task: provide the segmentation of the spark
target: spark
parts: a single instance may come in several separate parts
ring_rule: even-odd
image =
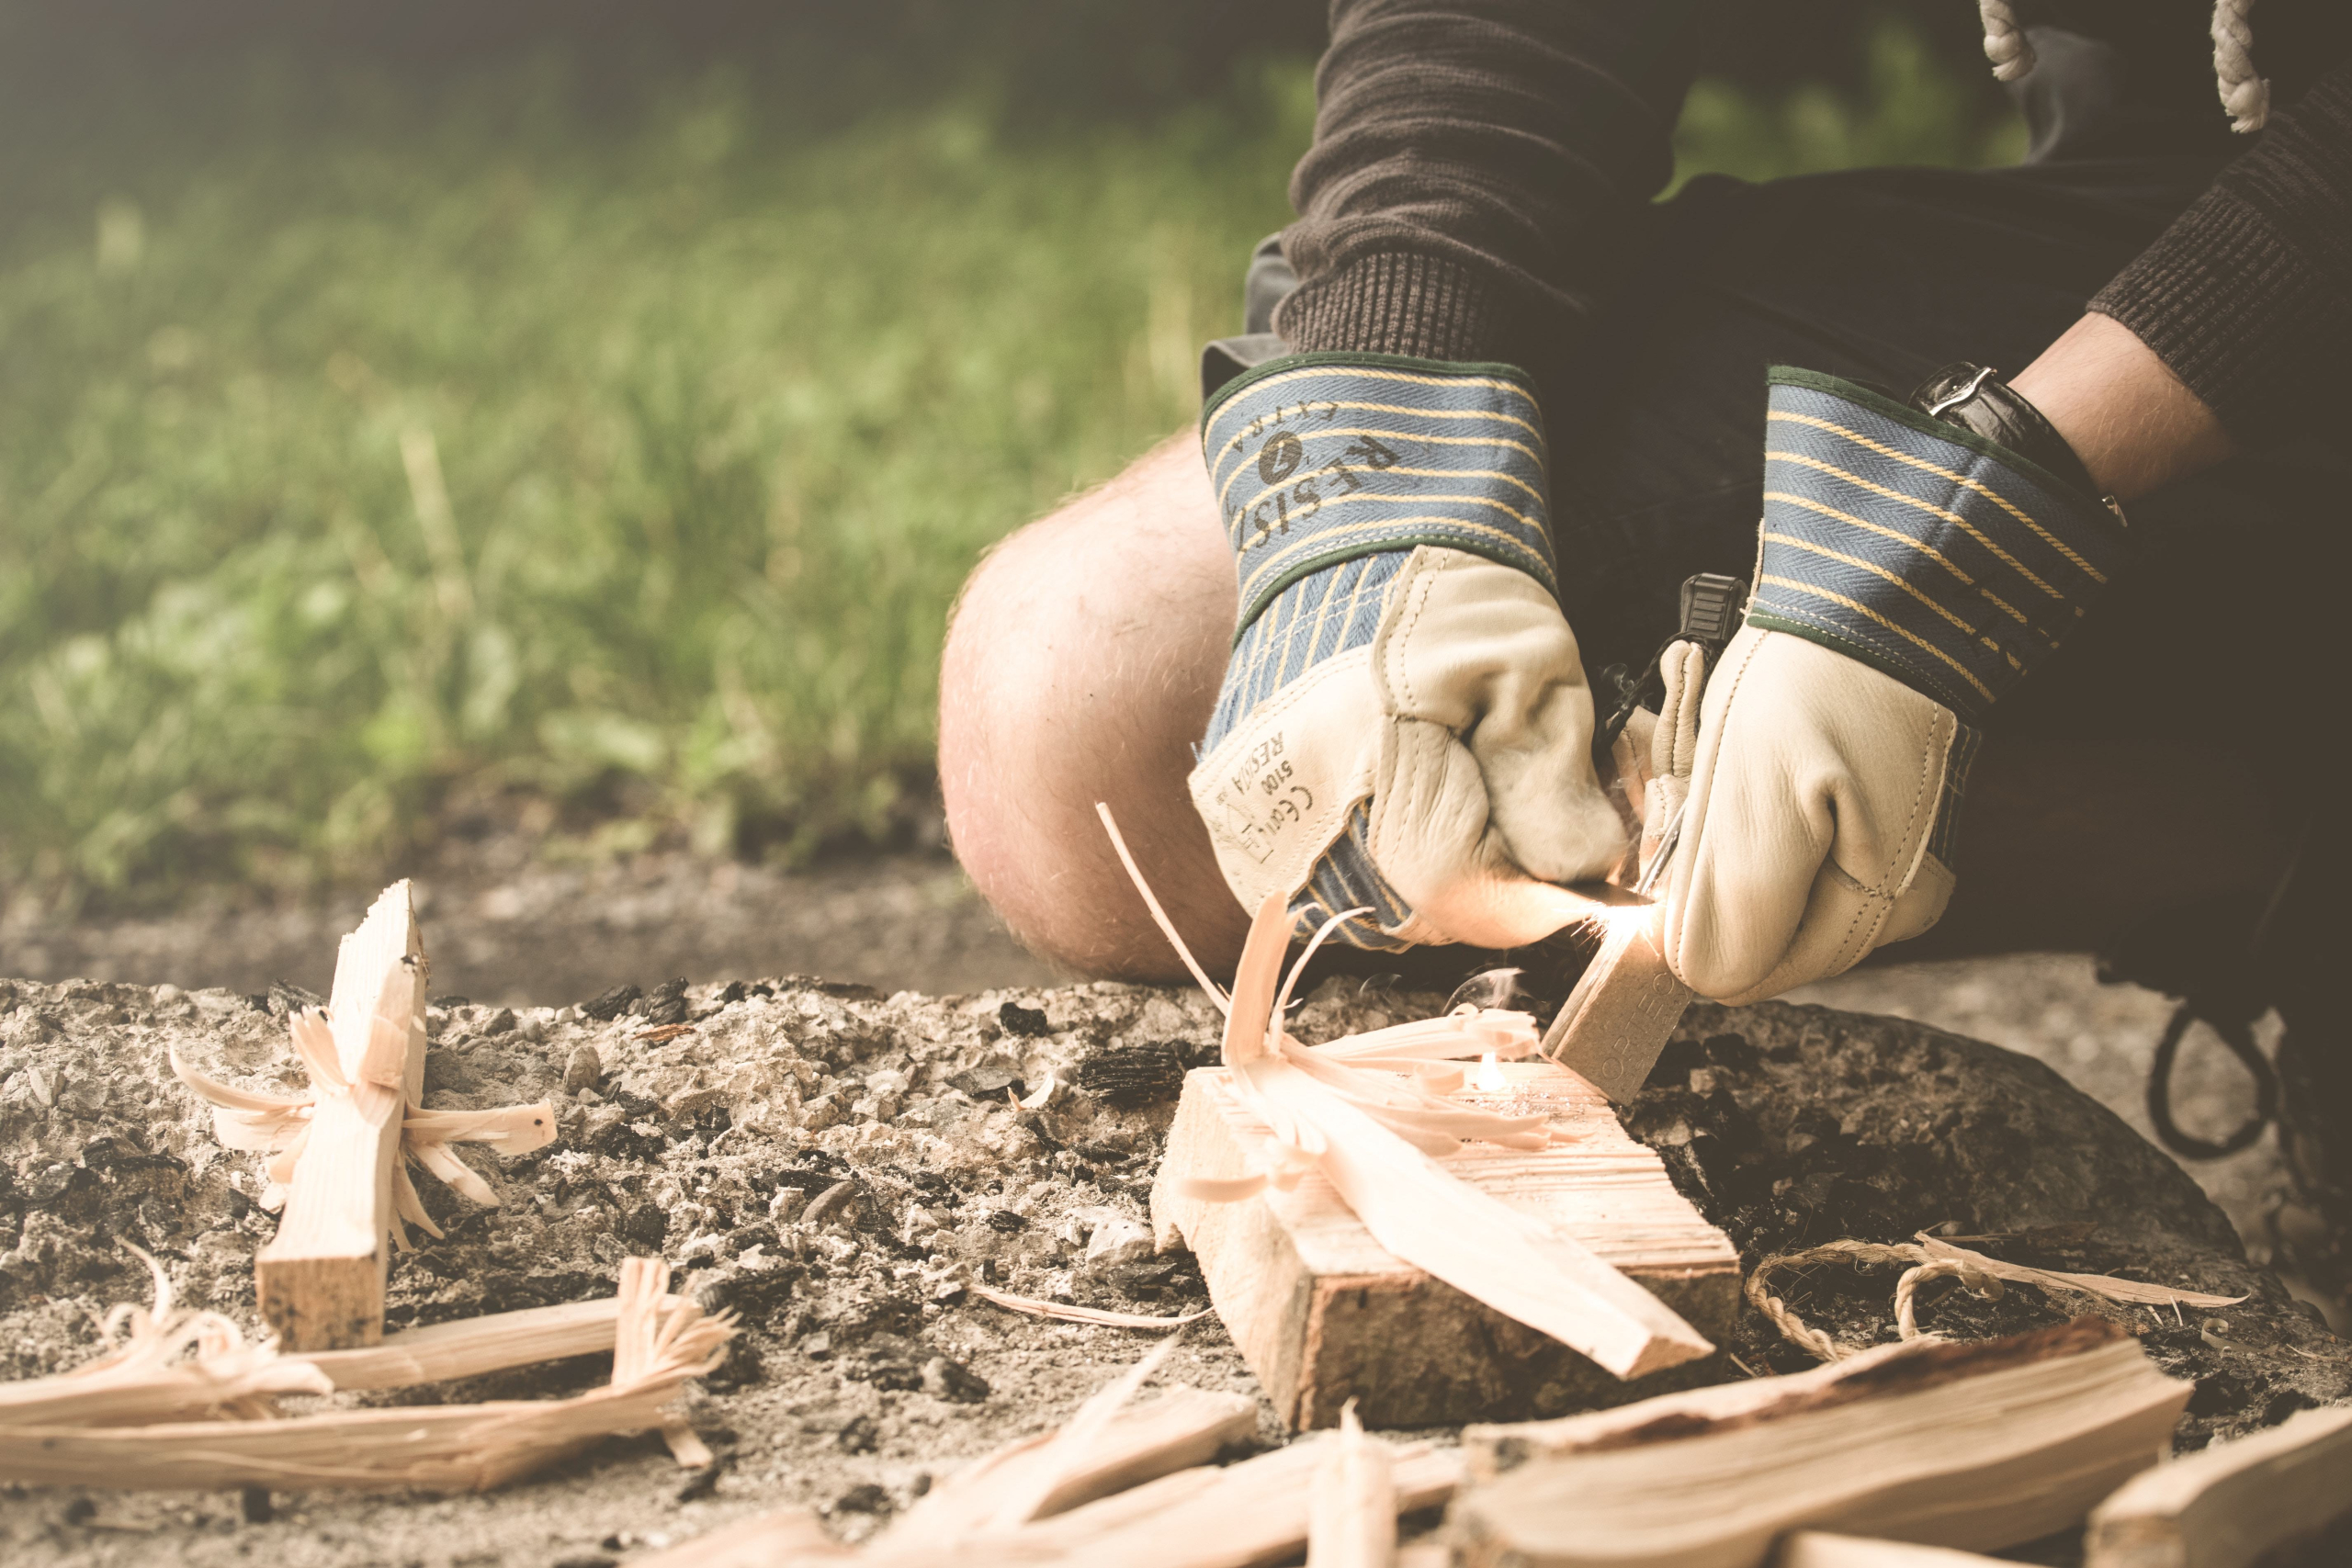
[[[1484,1053],[1475,1078],[1475,1086],[1480,1092],[1503,1094],[1509,1090],[1509,1082],[1499,1065],[1497,1053],[1490,1049]]]

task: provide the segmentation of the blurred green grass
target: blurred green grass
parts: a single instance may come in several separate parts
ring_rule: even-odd
[[[535,67],[428,100],[360,84],[346,112],[293,132],[264,115],[197,127],[127,111],[119,136],[66,163],[18,157],[0,170],[0,876],[14,896],[56,900],[223,881],[281,886],[376,871],[468,804],[503,796],[560,807],[571,844],[602,851],[681,839],[706,852],[794,854],[899,833],[929,793],[938,645],[954,591],[988,544],[1192,417],[1197,344],[1235,328],[1239,260],[1286,217],[1285,178],[1312,123],[1306,65],[1255,67],[1226,100],[1142,123],[1039,136],[983,90],[828,131],[782,125],[726,73],[682,85],[620,125],[590,121]],[[1977,163],[2004,151],[1905,34],[1883,32],[1868,93],[1767,97],[1702,84],[1678,141],[1681,175],[1713,167],[1751,177],[1873,160]]]

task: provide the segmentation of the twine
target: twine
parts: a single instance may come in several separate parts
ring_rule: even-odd
[[[2257,73],[2252,55],[2253,35],[2249,17],[2255,0],[2217,0],[2211,23],[2217,88],[2223,107],[2233,116],[2232,130],[2246,134],[2264,128],[2270,106],[2270,84]]]
[[[1908,1341],[1926,1337],[1917,1325],[1917,1292],[1919,1286],[1934,1279],[1952,1277],[1979,1300],[1996,1301],[2004,1294],[2000,1280],[1971,1262],[1934,1257],[1917,1244],[1876,1244],[1843,1239],[1800,1251],[1767,1257],[1751,1272],[1744,1288],[1747,1301],[1791,1342],[1820,1360],[1834,1363],[1859,1352],[1838,1345],[1828,1334],[1810,1325],[1781,1298],[1770,1293],[1768,1281],[1776,1269],[1838,1262],[1857,1269],[1902,1264],[1911,1265],[1897,1281],[1894,1293],[1895,1322],[1901,1340]]]

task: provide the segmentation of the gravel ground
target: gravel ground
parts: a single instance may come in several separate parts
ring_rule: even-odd
[[[1053,970],[1014,942],[948,857],[911,854],[791,874],[656,853],[588,868],[545,865],[520,837],[497,835],[442,850],[416,876],[418,906],[435,943],[435,980],[441,992],[508,1006],[579,1002],[619,982],[649,987],[678,976],[700,985],[765,975],[804,975],[941,995],[1053,983]],[[2030,953],[1984,959],[1874,965],[1787,998],[1907,1018],[2014,1049],[2042,1061],[2148,1134],[2143,1089],[2148,1060],[2173,1004],[2139,987],[2098,986],[2086,954]],[[0,914],[0,973],[52,982],[75,977],[260,992],[279,977],[321,991],[328,986],[337,938],[358,922],[374,889],[278,908],[198,907],[166,917],[62,923]],[[2269,1134],[2240,1155],[2188,1168],[2237,1224],[2257,1258],[2270,1251],[2262,1217],[2281,1179],[2275,1141]],[[2251,1100],[2245,1077],[2222,1049],[2192,1033],[2175,1099],[2189,1130],[2214,1134],[2234,1124]]]
[[[157,1562],[322,1568],[600,1568],[786,1502],[815,1506],[842,1538],[870,1536],[946,1465],[1045,1426],[1143,1352],[1146,1336],[1014,1316],[974,1298],[971,1282],[1129,1311],[1174,1314],[1204,1302],[1190,1257],[1148,1253],[1145,1200],[1182,1069],[1213,1055],[1220,1022],[1204,998],[1179,989],[1100,985],[937,997],[782,981],[660,988],[615,1017],[447,1000],[430,1015],[426,1105],[454,1111],[548,1099],[560,1104],[559,1141],[513,1161],[466,1152],[503,1202],[478,1210],[427,1178],[418,1187],[445,1237],[395,1259],[386,1316],[395,1328],[608,1293],[622,1257],[663,1255],[701,1301],[744,1314],[739,1348],[691,1398],[690,1417],[721,1458],[714,1472],[684,1474],[651,1438],[605,1443],[538,1478],[483,1497],[429,1498],[276,1492],[257,1509],[234,1495],[0,1488],[0,1562],[118,1568]],[[2199,1386],[2182,1440],[2191,1445],[2345,1394],[2352,1357],[2237,1255],[2226,1219],[2123,1125],[2030,1061],[1904,1021],[1774,1006],[1693,1010],[1628,1121],[1747,1259],[1840,1236],[1897,1241],[1928,1225],[2017,1234],[2018,1260],[2254,1294],[2228,1311],[2226,1339],[2129,1312],[2152,1356]],[[0,1378],[50,1374],[89,1357],[96,1314],[145,1289],[119,1238],[161,1257],[182,1299],[253,1326],[252,1254],[272,1232],[253,1156],[221,1150],[204,1108],[169,1075],[166,1046],[226,1081],[280,1093],[298,1085],[283,1009],[229,990],[0,981]],[[1790,1288],[1810,1319],[1851,1344],[1888,1335],[1888,1278],[1824,1269]],[[1330,981],[1294,1024],[1307,1041],[1436,1011],[1445,1001]],[[336,1397],[394,1403],[573,1393],[609,1375],[609,1359],[593,1357],[406,1393]],[[2080,1307],[2020,1285],[1989,1306],[1946,1291],[1928,1308],[1946,1332],[1978,1337],[2057,1321]],[[1222,1325],[1209,1319],[1180,1344],[1169,1375],[1201,1387],[1257,1392]],[[1728,1347],[1758,1370],[1792,1371],[1805,1359],[1749,1314]]]

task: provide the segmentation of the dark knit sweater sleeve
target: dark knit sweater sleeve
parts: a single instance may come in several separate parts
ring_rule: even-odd
[[[2089,309],[2117,320],[2147,344],[2242,443],[2252,445],[2307,433],[2318,412],[2343,408],[2342,367],[2352,346],[2352,64],[2338,64],[2284,112],[2274,113],[2259,144],[2227,166],[2211,187],[2148,249],[2093,299]]]
[[[1276,328],[1295,349],[1390,352],[1441,359],[1529,361],[1534,340],[1552,344],[1573,334],[1631,257],[1631,214],[1665,185],[1672,170],[1671,130],[1693,67],[1693,23],[1710,10],[1710,0],[1332,0],[1330,44],[1318,72],[1315,142],[1295,174],[1291,195],[1299,220],[1283,235],[1283,248],[1301,282],[1277,314]]]

